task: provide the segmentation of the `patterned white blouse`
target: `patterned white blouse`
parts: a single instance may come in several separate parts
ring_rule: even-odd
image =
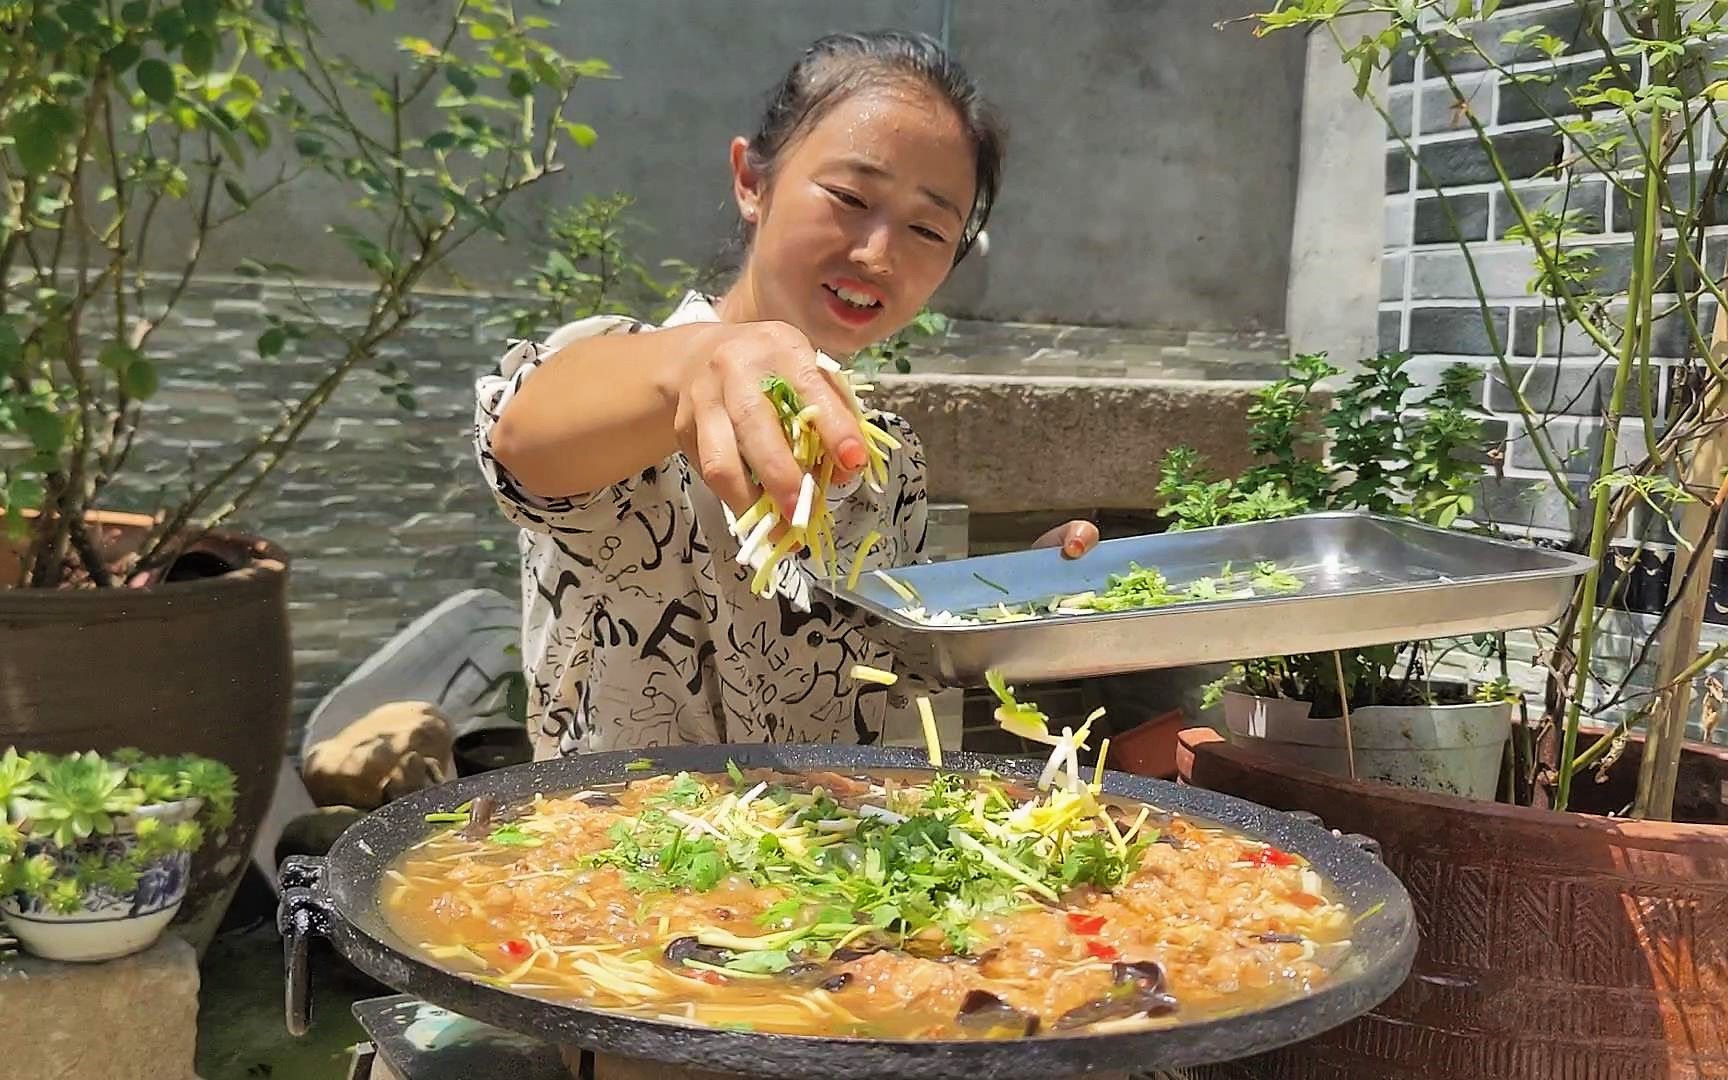
[[[803,562],[786,559],[772,599],[753,594],[720,502],[681,452],[605,490],[546,499],[527,492],[490,452],[493,427],[512,397],[545,359],[573,340],[602,334],[650,332],[656,328],[626,317],[600,316],[565,325],[543,343],[512,342],[494,373],[478,380],[474,439],[481,469],[506,516],[522,529],[523,656],[536,757],[688,743],[755,742],[875,742],[891,716],[901,726],[910,704],[906,680],[891,688],[853,682],[846,674],[855,662],[888,667],[891,657],[836,616],[818,593],[811,595]],[[924,550],[927,524],[926,466],[918,440],[902,418],[884,413],[878,422],[903,445],[890,456],[884,493],[859,485],[829,494],[841,565],[848,568],[866,535],[877,530],[884,538],[865,558],[866,570],[916,562]],[[719,320],[710,298],[688,294],[663,326]],[[809,604],[793,604],[786,594],[808,597]]]

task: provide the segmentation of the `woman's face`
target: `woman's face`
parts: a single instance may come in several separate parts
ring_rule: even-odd
[[[906,85],[863,91],[840,102],[783,152],[771,179],[755,174],[744,157],[742,139],[733,144],[733,161],[740,212],[756,227],[741,283],[747,289],[750,318],[780,320],[800,328],[822,351],[844,358],[904,327],[922,309],[950,271],[974,197],[974,149],[955,110],[935,94]]]

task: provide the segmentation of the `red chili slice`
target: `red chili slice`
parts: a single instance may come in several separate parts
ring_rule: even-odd
[[[1077,912],[1068,912],[1067,917],[1068,926],[1073,932],[1083,935],[1094,935],[1100,932],[1106,921],[1106,917],[1102,915],[1088,914]]]
[[[1289,900],[1297,906],[1306,909],[1310,909],[1320,906],[1325,902],[1323,898],[1304,892],[1297,892],[1289,896]]]
[[[1267,847],[1251,853],[1248,857],[1248,861],[1254,865],[1261,866],[1288,867],[1300,865],[1301,861],[1297,856],[1273,847]]]
[[[519,939],[512,939],[503,942],[500,946],[501,951],[507,956],[516,959],[526,958],[532,950],[530,945],[527,941]]]
[[[692,970],[683,973],[690,977],[711,985],[723,985],[727,982],[726,978],[717,972],[706,970]]]
[[[1101,941],[1086,941],[1086,950],[1089,955],[1100,960],[1113,961],[1117,959],[1119,955],[1118,949]]]

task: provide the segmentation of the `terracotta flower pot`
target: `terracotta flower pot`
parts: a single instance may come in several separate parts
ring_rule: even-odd
[[[1421,929],[1420,949],[1409,981],[1370,1014],[1309,1042],[1252,1061],[1195,1071],[1209,1080],[1373,1077],[1379,1080],[1455,1077],[1477,1080],[1717,1080],[1728,1075],[1728,811],[1723,804],[1728,750],[1692,745],[1683,766],[1686,811],[1713,824],[1644,822],[1530,809],[1332,777],[1226,741],[1208,728],[1183,731],[1177,759],[1183,780],[1279,809],[1313,811],[1331,828],[1366,833],[1381,842],[1385,859],[1411,892]],[[1607,786],[1582,782],[1583,797],[1603,797],[1602,788],[1620,786],[1602,802],[1609,806],[1626,797],[1622,778]],[[1637,774],[1636,761],[1621,760],[1615,775]]]
[[[292,698],[292,665],[285,598],[287,557],[265,541],[227,535],[198,559],[219,555],[243,568],[217,576],[137,588],[55,590],[0,587],[0,745],[59,753],[133,746],[151,754],[195,753],[223,762],[237,774],[235,820],[222,835],[211,837],[193,860],[188,894],[178,917],[179,932],[201,950],[213,936],[249,860],[253,838],[272,796],[285,750]],[[151,520],[137,514],[94,514],[103,546],[116,553],[139,541]],[[0,541],[0,568],[18,566],[16,554]]]
[[[1161,779],[1173,779],[1177,775],[1176,758],[1178,733],[1190,723],[1182,709],[1172,709],[1125,732],[1112,736],[1106,767],[1126,772]]]

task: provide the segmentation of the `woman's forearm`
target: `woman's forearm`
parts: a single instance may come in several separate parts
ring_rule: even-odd
[[[492,429],[491,453],[520,485],[537,495],[550,498],[590,493],[635,475],[670,456],[677,448],[674,424],[680,387],[693,357],[700,354],[713,326],[704,324],[638,334],[614,334],[577,340],[560,350],[524,381]]]

